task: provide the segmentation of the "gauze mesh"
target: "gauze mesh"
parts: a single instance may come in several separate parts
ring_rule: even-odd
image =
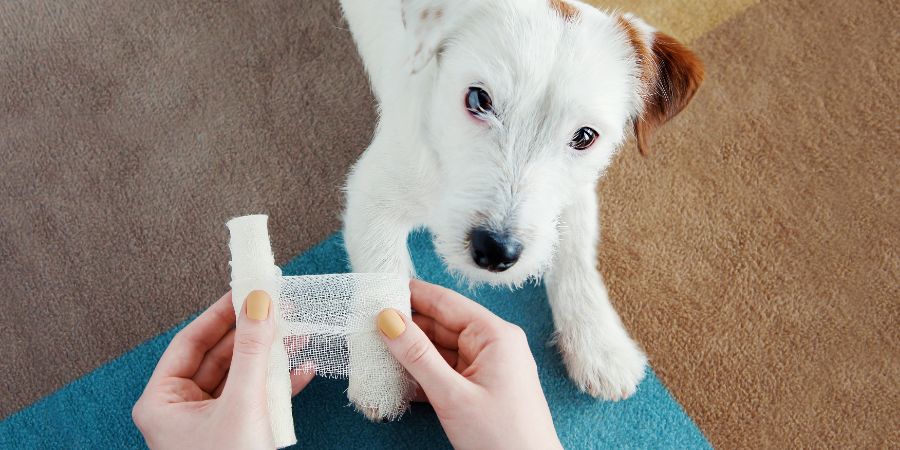
[[[393,308],[410,316],[409,278],[393,274],[372,274],[358,273],[283,277],[279,268],[275,266],[267,229],[267,215],[251,215],[229,220],[233,296],[235,311],[239,312],[247,295],[254,290],[264,290],[278,300],[274,306],[279,337],[284,341],[284,346],[274,345],[270,357],[267,381],[268,404],[276,448],[296,443],[291,412],[289,370],[313,370],[321,376],[349,379],[348,397],[355,406],[372,419],[394,419],[405,411],[414,388],[405,371],[384,346],[375,324],[378,312],[385,308]]]
[[[408,397],[412,389],[404,370],[387,350],[376,327],[375,317],[384,308],[393,308],[409,316],[410,312],[408,278],[392,274],[339,274],[283,277],[280,296],[281,314],[291,370],[314,370],[318,375],[335,378],[349,378],[348,396],[353,403],[370,415],[381,418],[396,418],[406,409]]]
[[[408,280],[392,274],[374,274],[352,273],[338,274],[282,277],[280,299],[281,313],[291,369],[308,370],[311,363],[317,375],[334,378],[347,378],[353,373],[349,337],[363,335],[368,339],[380,341],[374,318],[383,308],[392,308],[402,311],[409,308]],[[356,371],[367,370],[369,366],[381,368],[396,364],[394,358],[388,354],[368,354],[365,362],[357,362]]]

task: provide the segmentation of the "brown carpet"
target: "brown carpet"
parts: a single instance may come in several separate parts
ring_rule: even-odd
[[[272,236],[282,262],[339,228],[340,189],[347,168],[370,139],[374,120],[373,102],[349,32],[344,29],[336,1],[265,1],[247,2],[110,0],[67,2],[0,2],[0,43],[0,69],[0,284],[5,298],[0,317],[4,338],[0,348],[1,417],[10,414],[205,307],[228,288],[225,221],[233,215],[265,211],[273,216]]]
[[[706,83],[689,109],[658,136],[651,156],[642,159],[635,150],[622,153],[602,184],[604,239],[600,264],[624,320],[650,354],[652,366],[716,447],[897,448],[900,425],[900,334],[900,162],[898,122],[897,2],[865,2],[818,1],[762,2],[694,42],[693,47],[707,63]]]
[[[643,1],[634,4],[682,35],[707,63],[707,80],[691,107],[657,135],[650,155],[642,159],[631,146],[623,151],[602,184],[603,240],[600,265],[624,320],[651,356],[651,365],[716,447],[847,447],[888,448],[900,446],[900,333],[900,191],[898,32],[900,9],[896,2],[786,1]],[[232,214],[266,211],[273,215],[273,239],[283,261],[338,229],[339,187],[348,166],[370,138],[375,113],[359,62],[334,1],[177,2],[108,1],[0,3],[0,229],[0,285],[5,295],[0,315],[4,338],[0,346],[0,416],[8,415],[196,312],[227,288],[224,220]],[[628,2],[602,1],[628,10]]]

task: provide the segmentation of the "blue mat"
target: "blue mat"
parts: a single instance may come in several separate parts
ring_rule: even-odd
[[[562,443],[567,448],[711,448],[703,435],[650,369],[633,398],[617,403],[598,401],[580,393],[568,379],[555,348],[547,345],[552,332],[551,315],[543,285],[530,285],[516,291],[485,288],[470,291],[446,273],[426,233],[416,233],[409,239],[419,276],[426,280],[452,287],[477,300],[505,319],[521,326],[526,332],[539,369],[540,378]],[[140,395],[151,372],[169,341],[185,323],[150,340],[23,410],[0,422],[0,448],[142,448],[145,444],[130,418],[131,407]],[[346,381],[317,378],[293,402],[298,437],[301,448],[360,448],[375,449],[422,448],[450,448],[449,444],[432,410],[426,405],[416,404],[400,421],[382,424],[370,423],[349,406],[345,395]],[[283,267],[285,275],[347,272],[346,257],[340,235],[336,234]]]

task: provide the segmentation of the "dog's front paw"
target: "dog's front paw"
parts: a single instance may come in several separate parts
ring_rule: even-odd
[[[372,422],[377,422],[392,421],[400,417],[409,408],[409,400],[400,396],[392,396],[387,392],[381,390],[373,392],[357,393],[350,393],[348,390],[348,398],[356,410],[361,413]]]
[[[647,358],[632,339],[623,331],[613,339],[607,335],[601,338],[582,332],[561,331],[557,336],[557,342],[569,375],[580,390],[594,397],[615,401],[628,398],[633,394],[644,377]]]

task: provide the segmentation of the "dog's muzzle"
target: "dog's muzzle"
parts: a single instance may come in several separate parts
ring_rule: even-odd
[[[471,255],[477,266],[492,272],[502,272],[510,268],[518,261],[523,249],[523,245],[507,233],[500,233],[484,228],[477,228],[470,231],[469,238]]]

